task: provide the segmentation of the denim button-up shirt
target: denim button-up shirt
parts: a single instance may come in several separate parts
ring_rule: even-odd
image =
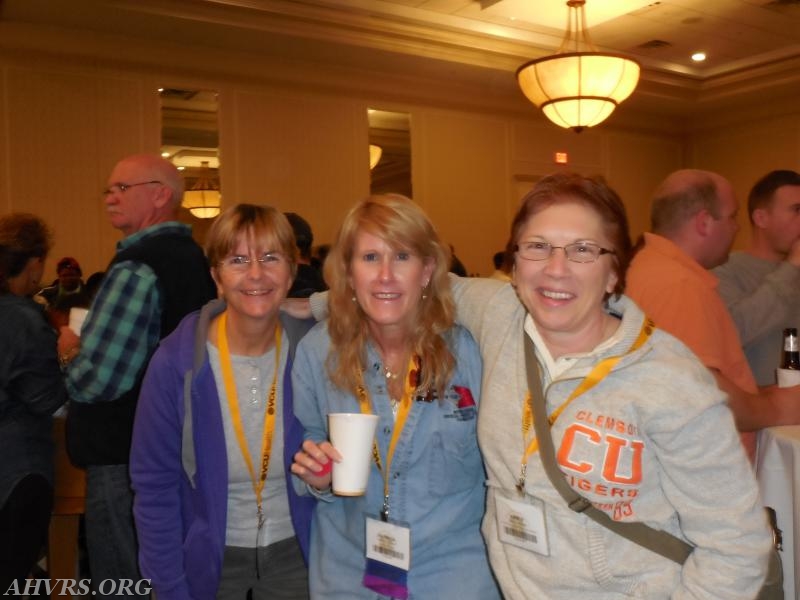
[[[491,600],[500,597],[489,569],[485,548],[479,530],[485,504],[484,472],[476,440],[476,424],[482,365],[477,347],[467,330],[456,327],[447,333],[447,343],[458,364],[442,400],[414,401],[394,454],[389,479],[390,519],[409,525],[411,534],[411,565],[407,580],[411,599],[447,598]],[[314,515],[309,565],[311,597],[330,599],[380,598],[376,593],[362,586],[365,563],[365,515],[377,518],[383,505],[383,476],[373,461],[366,494],[360,498],[323,495]],[[319,323],[299,344],[293,371],[295,413],[305,428],[305,438],[317,441],[328,439],[326,414],[334,412],[361,412],[355,393],[335,388],[328,378],[325,364],[330,344],[326,323]],[[370,345],[364,375],[374,413],[380,417],[376,438],[384,466],[394,423],[379,353]]]

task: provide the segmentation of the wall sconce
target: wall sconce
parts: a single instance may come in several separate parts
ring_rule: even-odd
[[[379,145],[369,144],[369,167],[371,171],[378,163],[382,155],[382,149]]]

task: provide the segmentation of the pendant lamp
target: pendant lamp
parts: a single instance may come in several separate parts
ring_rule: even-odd
[[[211,175],[208,161],[201,161],[201,168],[199,176],[192,188],[184,192],[182,206],[188,209],[194,217],[203,219],[216,217],[220,213],[221,205],[221,196],[218,183]]]
[[[568,16],[567,29],[561,45],[556,54],[527,62],[517,69],[517,80],[525,96],[544,112],[546,117],[558,125],[579,132],[585,128],[594,126],[605,120],[623,100],[629,97],[637,85],[641,68],[637,61],[619,54],[598,52],[590,39],[587,31],[585,13],[585,0],[567,0]]]

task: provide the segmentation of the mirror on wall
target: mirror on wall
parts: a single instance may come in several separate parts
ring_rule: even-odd
[[[410,115],[407,113],[368,108],[371,179],[370,191],[374,194],[387,193],[397,193],[412,197],[411,162],[411,138]]]
[[[192,225],[195,238],[202,242],[206,231],[221,208],[221,197],[217,92],[212,90],[197,90],[177,88],[160,88],[159,92],[161,107],[161,155],[172,161],[184,176],[186,190],[179,219]]]

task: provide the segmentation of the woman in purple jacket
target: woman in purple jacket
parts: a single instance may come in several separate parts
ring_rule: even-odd
[[[245,599],[251,590],[254,600],[262,598],[303,599],[308,597],[305,561],[312,500],[297,497],[289,481],[291,457],[302,441],[302,430],[293,415],[290,369],[294,346],[308,326],[278,314],[296,272],[296,250],[292,229],[283,214],[271,207],[241,204],[226,210],[208,231],[207,255],[221,299],[186,317],[173,334],[163,341],[150,363],[138,402],[130,464],[135,497],[134,510],[140,548],[140,567],[159,599]]]

